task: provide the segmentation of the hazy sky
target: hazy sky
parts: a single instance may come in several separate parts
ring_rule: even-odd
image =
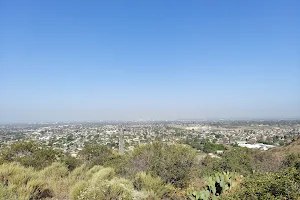
[[[222,118],[289,118],[300,117],[300,0],[253,0],[249,1],[233,0],[200,0],[190,1],[158,0],[125,0],[96,1],[56,0],[47,1],[35,0],[0,0],[0,122],[58,121],[63,120],[92,120],[187,119]]]

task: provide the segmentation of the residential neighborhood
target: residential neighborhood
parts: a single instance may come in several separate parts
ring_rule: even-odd
[[[132,151],[138,146],[158,141],[169,144],[180,143],[190,140],[196,142],[207,141],[218,144],[232,145],[236,145],[249,148],[256,148],[265,150],[286,144],[291,142],[295,136],[300,135],[300,121],[295,120],[261,121],[229,121],[220,120],[216,121],[159,121],[137,122],[92,122],[72,123],[68,122],[62,123],[43,123],[21,124],[12,124],[0,125],[0,138],[1,146],[19,141],[33,141],[41,143],[48,146],[68,152],[73,156],[77,155],[78,151],[82,150],[85,145],[90,145],[95,144],[107,146],[113,150],[119,151],[120,141],[123,143],[123,151],[128,152]],[[122,135],[122,140],[119,139]]]

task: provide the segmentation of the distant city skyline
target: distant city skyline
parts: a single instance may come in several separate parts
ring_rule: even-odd
[[[0,123],[53,121],[146,120],[213,119],[300,119],[300,1],[295,0],[277,1],[268,0],[260,1],[256,0],[247,2],[238,0],[220,1],[133,1],[118,2],[114,1],[38,1],[2,0],[0,6]]]

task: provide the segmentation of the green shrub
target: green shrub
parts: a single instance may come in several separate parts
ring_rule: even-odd
[[[84,180],[86,177],[86,173],[87,175],[88,168],[86,164],[84,164],[79,167],[74,169],[70,174],[70,181],[74,183],[78,182],[76,181]]]
[[[290,153],[292,154],[288,154],[283,161],[283,166],[288,168],[289,167],[294,167],[299,170],[300,170],[300,153]]]
[[[94,166],[86,172],[86,177],[85,175],[86,179],[88,179],[92,178],[93,175],[105,167],[97,165],[96,165]]]
[[[67,167],[69,171],[73,171],[75,168],[79,167],[82,163],[82,161],[69,155],[66,155],[66,156],[62,158],[61,162],[65,164]]]
[[[171,185],[170,184],[164,185],[164,183],[161,179],[160,177],[153,177],[149,174],[147,174],[144,172],[136,174],[136,175],[133,181],[134,188],[139,191],[144,190],[142,191],[146,191],[154,196],[158,198],[161,198],[167,196],[170,192],[174,190],[174,187]]]
[[[87,145],[89,146],[85,146],[78,154],[79,158],[80,158],[86,162],[89,167],[93,167],[95,165],[103,165],[109,162],[115,158],[115,154],[109,149],[105,146],[97,145]]]
[[[130,200],[133,199],[133,187],[131,182],[125,179],[119,178],[115,178],[110,181],[107,181],[102,185],[105,190],[104,191],[104,199],[122,199],[126,200],[126,199]]]
[[[21,186],[20,190],[24,190],[22,192],[18,193],[20,199],[32,199],[36,200],[45,198],[50,197],[52,197],[53,193],[53,191],[52,191],[47,183],[41,180],[35,179],[34,180],[30,180],[26,185],[25,187]]]
[[[135,178],[133,182],[134,188],[138,190],[142,190],[143,189],[149,191],[154,190],[152,191],[157,191],[159,188],[163,186],[163,181],[158,177],[152,177],[151,175],[144,173],[146,172],[143,172],[136,174]]]
[[[133,175],[139,172],[143,172],[144,171],[154,176],[160,176],[165,183],[170,183],[177,187],[184,187],[188,179],[188,173],[192,166],[196,155],[196,151],[190,147],[186,145],[179,145],[181,144],[173,145],[169,145],[161,143],[154,143],[137,148],[133,153],[130,159],[128,168],[131,174]]]
[[[90,180],[90,184],[95,185],[99,184],[104,180],[110,180],[115,176],[115,172],[113,168],[102,168],[104,169],[100,169],[98,172],[94,173],[94,174]]]
[[[299,199],[300,195],[300,171],[295,168],[286,169],[278,172],[270,173],[256,173],[252,176],[247,178],[242,184],[242,189],[238,190],[234,197],[240,199],[257,199],[261,200],[266,199]]]
[[[54,162],[49,166],[40,171],[39,174],[40,175],[42,179],[50,179],[52,181],[56,181],[63,178],[67,177],[69,173],[68,168],[62,163]]]
[[[17,142],[10,145],[6,146],[1,149],[0,156],[3,163],[8,162],[18,162],[27,167],[33,167],[37,169],[41,169],[45,167],[50,165],[54,162],[59,160],[63,155],[62,151],[60,150],[56,150],[34,142],[30,141],[31,142]]]
[[[114,177],[115,176],[115,172],[113,168],[104,168],[100,166],[95,166],[87,172],[88,178],[81,181],[75,184],[71,189],[71,197],[73,200],[96,199],[132,199],[134,194],[133,184],[128,180]],[[77,173],[77,171],[75,168],[74,172]]]
[[[222,171],[236,172],[245,176],[250,175],[253,173],[254,169],[254,165],[255,161],[253,155],[253,150],[245,148],[239,147],[229,150],[225,151],[221,156],[221,159],[215,158],[211,158],[208,156],[201,161],[202,169],[201,171],[202,175],[212,175],[216,172],[224,172]]]
[[[15,186],[13,185],[9,185],[11,186],[6,187],[1,184],[0,185],[0,199],[3,200],[17,200],[17,194],[15,190],[16,190]]]
[[[17,163],[16,163],[12,162],[14,163],[10,163],[2,164],[0,167],[0,181],[4,186],[8,186],[10,184],[22,185],[27,183],[31,179],[34,177],[37,177],[33,169],[31,168],[26,168]]]
[[[70,195],[73,200],[79,200],[81,195],[86,189],[88,186],[88,182],[86,181],[80,181],[78,182],[72,187],[70,191]]]
[[[32,200],[45,198],[53,196],[53,192],[49,185],[45,180],[39,179],[38,173],[31,168],[26,168],[17,163],[10,163],[6,164],[2,164],[0,167],[0,180],[1,190],[3,194],[0,195],[1,197],[8,196],[12,199],[32,199]]]
[[[72,188],[72,193],[71,195],[73,200],[84,200],[115,199],[120,199],[129,200],[133,199],[133,188],[132,184],[128,180],[120,178],[114,178],[111,180],[103,180],[95,185],[95,182],[81,182],[75,185],[73,189]]]

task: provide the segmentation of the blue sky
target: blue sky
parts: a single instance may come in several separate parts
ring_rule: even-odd
[[[300,118],[300,0],[264,0],[242,1],[238,0],[218,1],[161,1],[157,0],[147,1],[77,1],[72,0],[32,1],[0,0],[0,122],[18,122],[76,120],[113,120],[208,119],[229,118],[233,119],[252,118]]]

